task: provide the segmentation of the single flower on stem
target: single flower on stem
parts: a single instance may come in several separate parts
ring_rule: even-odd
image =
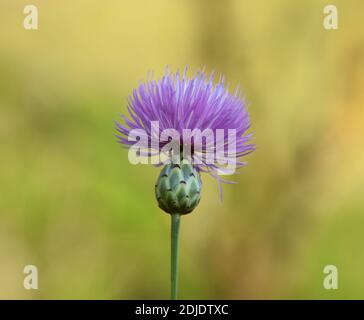
[[[178,72],[172,73],[167,69],[163,77],[157,80],[149,79],[137,87],[129,97],[128,106],[129,118],[122,115],[125,124],[116,122],[117,137],[119,142],[130,150],[134,150],[138,156],[152,159],[152,163],[158,166],[163,166],[155,186],[155,195],[160,208],[171,215],[171,299],[177,299],[178,279],[178,266],[179,230],[181,216],[192,212],[200,202],[202,183],[200,174],[206,172],[213,176],[218,182],[221,196],[221,189],[220,182],[233,183],[220,178],[221,174],[232,174],[247,163],[238,160],[253,151],[256,147],[250,143],[251,135],[247,133],[250,126],[249,114],[244,100],[239,94],[238,89],[231,95],[222,76],[215,84],[213,74],[207,76],[204,71],[198,71],[193,78],[187,77],[187,67],[182,75]]]

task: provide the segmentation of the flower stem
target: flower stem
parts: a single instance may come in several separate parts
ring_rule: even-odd
[[[173,300],[177,300],[178,282],[178,270],[179,250],[179,239],[180,219],[181,215],[179,214],[171,214],[171,299]]]

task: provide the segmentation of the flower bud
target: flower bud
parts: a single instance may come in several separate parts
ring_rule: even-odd
[[[163,168],[158,178],[157,183],[155,186],[155,193],[160,208],[166,212],[172,214],[178,213],[179,214],[187,214],[193,211],[199,203],[201,196],[201,188],[202,184],[200,175],[191,164],[186,161],[182,161],[181,164],[173,164],[175,163],[168,164]]]

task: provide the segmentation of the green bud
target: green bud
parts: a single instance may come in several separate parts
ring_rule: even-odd
[[[195,170],[191,164],[186,161],[183,161],[179,164],[174,164],[172,163],[165,166],[162,170],[158,178],[157,183],[155,186],[155,193],[160,208],[166,212],[172,214],[178,213],[179,214],[187,214],[193,211],[199,203],[201,196],[201,188],[202,184],[200,174]]]

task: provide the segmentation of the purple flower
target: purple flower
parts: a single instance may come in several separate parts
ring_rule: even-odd
[[[122,115],[125,124],[116,123],[117,135],[119,142],[126,147],[131,147],[136,143],[136,139],[129,139],[133,131],[143,132],[146,143],[147,155],[157,152],[163,152],[163,147],[177,138],[159,139],[164,130],[172,129],[179,134],[178,141],[182,147],[178,150],[184,151],[187,146],[190,151],[190,159],[198,172],[208,172],[219,181],[229,182],[219,178],[218,173],[228,172],[226,164],[234,163],[236,169],[243,166],[247,163],[237,160],[255,150],[254,145],[249,143],[252,134],[247,134],[250,124],[246,103],[237,90],[233,94],[229,93],[223,77],[214,84],[214,75],[207,76],[204,71],[200,71],[192,78],[187,77],[187,67],[182,75],[178,72],[172,73],[167,69],[163,77],[159,80],[149,79],[137,87],[129,97],[128,106],[129,118]],[[194,130],[202,132],[202,144],[197,148],[197,137],[193,135]],[[184,139],[185,128],[192,130],[192,134],[188,140]],[[152,123],[158,122],[157,131],[153,131]],[[209,157],[212,153],[215,157],[213,162]],[[212,134],[215,140],[208,140]],[[222,159],[226,161],[225,165],[221,165]],[[152,143],[154,138],[158,138],[157,142]],[[234,148],[227,148],[233,144]],[[218,149],[223,152],[218,154]]]

